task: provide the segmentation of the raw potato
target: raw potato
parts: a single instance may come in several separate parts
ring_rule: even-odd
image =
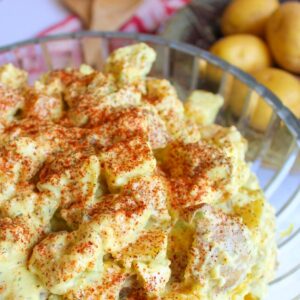
[[[269,69],[262,70],[253,74],[256,80],[267,87],[299,118],[300,116],[300,85],[298,80],[294,76],[283,70],[278,69],[274,68],[267,68]],[[250,122],[253,127],[259,130],[265,130],[271,118],[272,110],[265,102],[259,98],[255,109],[253,112]]]
[[[279,0],[233,0],[230,5],[228,5],[223,14],[221,21],[221,28],[224,35],[227,35],[239,33],[249,33],[254,34],[260,36],[264,36],[265,25],[269,17],[279,6]]]
[[[266,68],[252,74],[257,81],[271,90],[283,103],[286,106],[298,117],[300,117],[300,83],[298,79],[286,71],[274,68]],[[249,110],[250,114],[250,123],[252,127],[260,131],[264,131],[267,127],[271,118],[272,110],[265,101],[259,98],[257,94],[253,93],[251,97]],[[230,101],[230,105],[233,112],[237,116],[241,114],[243,105],[248,89],[238,81],[234,85],[234,93],[231,97]]]
[[[283,68],[290,71],[295,73],[300,74],[300,2],[289,2],[281,5],[277,10],[270,18],[267,23],[266,30],[266,37],[272,53],[277,63]]]
[[[248,34],[239,34],[225,37],[216,42],[210,49],[212,53],[230,63],[246,72],[251,72],[271,66],[271,62],[272,62],[270,53],[265,43],[259,38],[255,36]]]

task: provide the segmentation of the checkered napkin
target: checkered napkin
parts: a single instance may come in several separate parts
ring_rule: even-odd
[[[41,37],[63,33],[75,32],[84,29],[113,31],[118,30],[126,32],[155,33],[164,22],[178,10],[190,2],[190,0],[122,0],[122,3],[118,0],[61,0],[70,10],[70,15],[60,22],[49,27],[39,33],[36,37]],[[67,61],[64,63],[65,60],[70,60],[70,54],[73,65],[80,62],[80,51],[78,43],[73,41],[68,41],[63,43],[59,42],[47,43],[47,47],[46,51],[50,54],[45,57],[44,49],[39,45],[27,47],[20,50],[16,50],[12,56],[12,52],[4,53],[0,53],[0,65],[8,62],[12,62],[16,65],[29,71],[32,81],[48,68],[48,64],[51,63],[53,67],[67,65]],[[87,62],[92,64],[96,64],[94,58],[98,50],[95,44],[90,44],[86,50]]]

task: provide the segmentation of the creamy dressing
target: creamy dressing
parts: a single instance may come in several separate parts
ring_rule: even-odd
[[[0,272],[0,299],[11,300],[42,300],[47,299],[48,292],[42,285],[36,276],[27,270],[26,267],[17,267],[12,269],[2,270]]]

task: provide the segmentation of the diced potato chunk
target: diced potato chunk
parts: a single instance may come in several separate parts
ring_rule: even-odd
[[[224,202],[228,200],[238,192],[239,188],[246,183],[250,175],[249,168],[245,160],[246,143],[242,137],[235,128],[221,129],[217,128],[210,137],[205,137],[198,142],[194,143],[185,143],[181,141],[175,141],[170,143],[160,154],[160,158],[162,162],[162,166],[172,178],[180,178],[177,180],[171,179],[173,192],[172,190],[173,200],[178,195],[180,201],[176,204],[185,203],[193,206],[191,202],[194,198],[194,205],[201,202],[210,203],[219,203],[221,197]]]
[[[237,219],[226,215],[222,212],[215,209],[208,205],[200,205],[195,211],[192,220],[195,225],[195,231],[194,240],[191,248],[189,254],[188,264],[185,273],[185,280],[199,283],[203,286],[208,298],[212,299],[223,293],[229,293],[243,281],[251,270],[254,263],[254,258],[256,254],[256,248],[251,237],[250,231]]]
[[[128,274],[121,268],[117,265],[108,261],[106,264],[104,262],[103,273],[99,274],[100,273],[93,274],[88,277],[80,279],[77,286],[75,287],[62,297],[64,300],[85,299],[92,299],[111,300],[119,298],[119,294],[128,276]]]
[[[22,190],[19,194],[4,202],[0,207],[0,217],[7,217],[14,218],[20,216],[31,216],[35,209],[35,205],[37,204],[38,200],[38,194],[33,192],[32,188]]]
[[[154,61],[156,57],[155,51],[144,43],[140,43],[132,46],[123,47],[114,51],[109,57],[106,62],[105,67],[105,71],[114,75],[118,80],[121,85],[136,84],[140,81],[144,79],[149,72]]]
[[[145,101],[154,106],[159,114],[164,120],[170,129],[175,123],[184,118],[184,108],[182,102],[178,98],[176,91],[169,81],[162,79],[152,78],[148,78],[146,81],[147,92],[143,99]]]
[[[8,270],[14,267],[23,265],[26,263],[27,257],[31,248],[36,241],[36,239],[39,234],[36,229],[31,228],[29,224],[20,218],[6,218],[0,218],[0,271]]]
[[[8,123],[13,121],[16,114],[18,110],[23,108],[24,106],[24,97],[16,91],[13,90],[2,86],[0,84],[0,121],[8,122]]]
[[[119,253],[118,253],[116,257],[128,270],[132,266],[134,271],[138,276],[138,279],[145,290],[150,295],[155,295],[159,294],[164,290],[166,285],[169,280],[171,273],[169,266],[170,263],[166,256],[167,252],[167,231],[160,229],[151,229],[143,232],[137,240],[137,241],[129,245]]]
[[[170,216],[168,211],[169,201],[169,188],[168,183],[162,176],[156,175],[152,175],[154,176],[140,177],[131,179],[128,184],[124,186],[122,190],[124,194],[133,195],[138,199],[147,203],[148,203],[152,210],[151,218],[155,221],[161,222],[170,220]]]
[[[155,229],[144,230],[136,241],[130,244],[120,252],[116,254],[115,258],[122,263],[126,269],[130,269],[134,262],[140,262],[149,263],[157,259],[166,259],[167,241],[167,231],[160,229]]]
[[[7,200],[15,195],[17,189],[17,185],[19,180],[22,167],[21,163],[16,161],[12,159],[11,161],[7,162],[6,158],[0,156],[0,205]]]
[[[244,194],[243,197],[247,198],[247,203],[243,204],[243,203],[239,204],[238,202],[234,204],[233,210],[234,214],[241,217],[243,221],[243,222],[250,230],[254,230],[258,228],[261,222],[263,213],[265,200],[261,191],[259,190],[250,190],[243,188],[242,188],[238,195],[237,194],[236,198],[239,198],[240,194]]]
[[[196,90],[191,93],[184,105],[185,109],[185,113],[187,117],[195,122],[199,125],[207,125],[213,123],[219,110],[223,104],[224,100],[222,96],[211,93],[206,91],[200,90]]]
[[[19,183],[28,181],[35,175],[48,155],[49,147],[46,143],[43,144],[35,141],[28,137],[19,137],[9,142],[1,149],[0,156],[0,203],[12,197],[16,192],[17,187]]]
[[[81,74],[85,75],[89,75],[94,73],[95,71],[92,67],[86,64],[81,64],[79,70]]]
[[[195,123],[190,120],[177,120],[177,122],[175,122],[168,128],[170,132],[172,137],[174,140],[178,140],[183,142],[186,144],[199,142],[201,138],[200,130],[199,129],[196,123]]]
[[[141,98],[141,94],[133,89],[128,88],[124,88],[114,92],[106,95],[98,99],[91,95],[85,95],[79,98],[80,101],[78,105],[68,111],[68,115],[74,125],[77,126],[95,127],[100,125],[108,119],[112,113],[117,112],[122,109],[130,107],[139,105]]]
[[[163,300],[199,300],[199,295],[198,291],[194,291],[192,287],[182,285],[178,285],[178,287],[172,288],[170,292],[166,292],[160,299]]]
[[[156,167],[156,161],[154,157],[149,143],[140,137],[135,137],[126,141],[115,144],[109,148],[100,155],[100,160],[103,167],[104,174],[108,183],[110,190],[113,191],[127,184],[130,179],[140,176],[151,175]]]
[[[164,124],[155,111],[152,111],[147,108],[141,107],[128,107],[115,112],[108,116],[105,123],[92,129],[90,135],[90,142],[99,147],[109,146],[117,142],[123,141],[136,136],[142,136],[146,139],[148,139],[153,149],[162,148],[166,145],[169,139],[169,136]]]
[[[148,136],[148,138],[152,148],[155,149],[160,148],[164,148],[170,140],[170,136],[168,132],[165,124],[158,114],[155,110],[148,107],[146,107],[143,111],[147,120]]]
[[[64,88],[62,82],[58,79],[60,78],[56,78],[49,82],[45,83],[44,81],[36,81],[34,84],[34,91],[39,94],[43,94],[50,97],[56,97],[61,98]]]
[[[180,219],[176,222],[172,228],[168,237],[168,258],[170,259],[171,263],[172,276],[171,280],[174,282],[182,282],[184,278],[184,272],[186,268],[188,260],[188,253],[193,241],[194,230],[191,225],[187,223]]]
[[[100,173],[100,168],[99,161],[96,155],[92,155],[88,153],[80,152],[70,154],[69,151],[56,158],[47,162],[41,171],[40,176],[40,180],[37,185],[39,190],[45,192],[49,193],[59,200],[61,208],[68,208],[71,204],[88,202],[89,200],[94,198],[98,187],[98,180]]]
[[[257,297],[261,297],[261,293],[265,291],[264,281],[269,282],[275,278],[275,273],[277,262],[277,250],[275,238],[274,234],[270,234],[271,232],[275,232],[276,224],[274,209],[268,201],[264,201],[262,208],[259,203],[253,203],[252,211],[257,209],[259,214],[261,210],[260,222],[253,217],[252,212],[249,214],[246,213],[243,218],[243,222],[247,221],[249,226],[259,226],[257,227],[250,228],[253,234],[253,238],[256,242],[258,249],[256,257],[255,265],[251,273],[254,286],[253,294],[257,295]]]
[[[1,268],[0,277],[1,288],[0,293],[0,299],[16,299],[21,300],[30,299],[34,300],[41,299],[41,297],[46,296],[48,292],[41,282],[37,279],[35,275],[30,272],[25,265],[23,266],[18,266],[11,269],[7,269],[5,270]]]
[[[181,217],[184,212],[184,209],[202,203],[215,204],[219,204],[222,198],[223,192],[222,188],[218,188],[214,186],[214,182],[204,176],[205,177],[187,178],[182,177],[180,178],[172,178],[170,181],[170,212],[173,219],[176,220]]]
[[[115,80],[113,76],[109,74],[104,74],[100,72],[98,72],[94,77],[87,87],[87,93],[98,99],[107,95],[117,92],[117,88]]]
[[[41,227],[42,229],[49,224],[50,220],[58,207],[58,203],[57,199],[50,197],[44,193],[34,193],[32,186],[30,187],[18,188],[17,192],[15,196],[5,201],[0,207],[0,217],[8,217],[13,219],[17,218],[21,219],[25,222],[30,222],[31,226],[37,230]]]
[[[63,113],[63,104],[61,100],[57,98],[53,97],[44,96],[40,95],[36,100],[30,107],[30,108],[26,110],[26,117],[34,117],[45,120],[50,120],[57,121],[62,117]]]
[[[92,272],[98,272],[102,270],[102,244],[101,237],[98,232],[83,224],[78,230],[71,233],[63,232],[52,233],[34,247],[29,262],[29,269],[32,273],[36,274],[43,284],[43,285],[47,287],[51,293],[62,295],[71,289],[76,285],[76,280],[85,275],[85,273]]]
[[[168,145],[164,152],[163,162],[164,164],[164,168],[169,172],[172,177],[180,177],[184,176],[191,177],[207,174],[213,169],[219,166],[227,163],[225,156],[220,149],[214,146],[202,141],[195,143],[190,143],[186,144],[180,141],[174,141]]]
[[[230,162],[221,150],[214,146],[202,141],[195,143],[185,144],[180,141],[175,141],[168,145],[161,155],[163,169],[171,176],[171,205],[173,209],[180,210],[186,206],[194,205],[198,203],[217,203],[224,192],[224,188],[231,181],[231,167]]]
[[[87,86],[92,80],[94,77],[94,73],[86,75],[79,70],[71,69],[65,69],[63,70],[55,70],[50,72],[43,75],[40,79],[35,85],[35,89],[40,92],[42,89],[48,96],[59,96],[63,95],[65,100],[70,107],[72,107],[78,103],[78,98],[86,92]]]
[[[98,147],[104,147],[110,146],[118,142],[126,140],[135,136],[144,136],[146,139],[148,136],[148,122],[143,110],[133,107],[134,108],[123,109],[120,111],[112,114],[104,124],[98,127],[91,129],[90,137],[89,138],[92,144],[96,145]]]
[[[171,85],[169,81],[162,79],[152,78],[148,78],[146,81],[147,92],[143,97],[144,101],[153,106],[161,118],[163,120],[170,135],[174,139],[181,140],[188,143],[196,142],[200,140],[200,133],[197,124],[191,119],[185,118],[184,109],[183,103],[179,99],[176,92],[175,88]]]
[[[11,64],[6,64],[0,67],[0,83],[1,83],[10,88],[15,89],[21,88],[25,86],[27,82],[28,75],[26,71],[19,69],[15,67]]]
[[[148,264],[141,262],[135,262],[134,267],[138,275],[138,279],[149,296],[153,296],[158,295],[164,290],[169,279],[171,274],[171,271],[169,267],[169,260],[165,260],[160,262],[155,262]]]
[[[37,145],[40,150],[38,152],[42,149],[44,149],[42,153],[45,153],[46,159],[50,154],[54,154],[59,151],[62,153],[72,150],[78,146],[82,147],[87,144],[85,139],[86,133],[82,129],[73,127],[72,128],[68,128],[61,125],[55,124],[52,122],[25,118],[7,126],[1,135],[2,144],[15,143],[17,139],[26,140],[30,140]],[[32,151],[31,155],[34,156],[36,151]]]
[[[247,149],[247,141],[243,137],[239,131],[234,127],[224,128],[220,126],[214,125],[210,136],[203,137],[204,140],[220,149],[224,154],[229,162],[231,167],[231,179],[228,183],[226,190],[228,193],[228,195],[235,195],[240,187],[244,185],[248,181],[250,174],[250,169],[248,165],[245,160],[245,156]]]
[[[99,202],[89,209],[87,211],[84,218],[84,221],[89,221],[89,226],[95,229],[102,236],[103,247],[104,251],[112,254],[116,253],[129,244],[137,239],[140,233],[145,227],[151,215],[151,207],[142,200],[136,199],[134,195],[118,194],[114,194],[110,195],[106,195],[101,198]]]

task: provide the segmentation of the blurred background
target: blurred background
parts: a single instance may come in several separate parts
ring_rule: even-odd
[[[0,0],[0,25],[2,29],[0,36],[0,45],[4,45],[32,37],[52,34],[64,32],[73,32],[81,29],[106,30],[117,30],[135,32],[153,33],[171,16],[181,8],[189,3],[189,0],[102,0],[7,0]]]
[[[25,0],[0,0],[0,46],[14,43],[28,38],[41,37],[63,33],[70,33],[82,30],[135,32],[159,35],[167,39],[185,42],[206,50],[254,77],[257,81],[268,88],[293,112],[296,117],[300,117],[300,1],[276,0]],[[199,61],[199,77],[209,82],[209,89],[216,93],[222,92],[227,106],[234,118],[238,119],[241,115],[248,93],[248,88],[232,77],[225,77],[228,92],[219,90],[220,82],[224,80],[224,72],[217,67],[209,66]],[[271,120],[272,109],[254,92],[249,99],[250,127],[261,133],[265,132]],[[79,59],[81,50],[75,42],[49,43],[48,52],[61,63],[72,54],[74,60]],[[34,47],[26,47],[17,52],[18,63],[27,69],[34,79],[43,67],[43,61],[36,59]],[[103,62],[99,54],[102,50],[99,41],[87,38],[82,48],[86,63],[100,69]],[[190,77],[186,56],[172,57],[180,67],[182,77],[186,78]],[[277,142],[275,154],[282,148],[286,151],[282,136]],[[8,55],[0,53],[0,65],[4,63]],[[114,48],[121,45],[110,45]]]

